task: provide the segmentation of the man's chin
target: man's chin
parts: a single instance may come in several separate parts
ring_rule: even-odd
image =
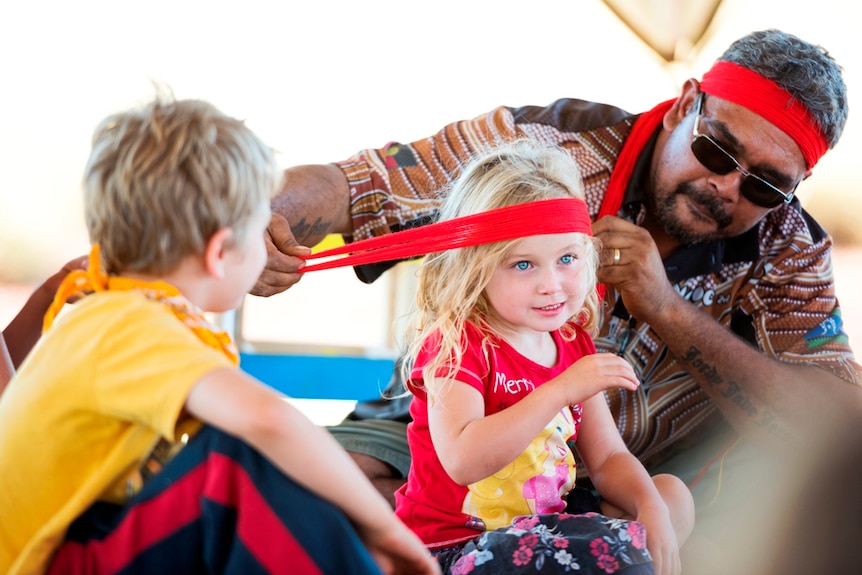
[[[722,238],[723,236],[717,229],[714,221],[705,222],[699,218],[686,222],[676,219],[665,223],[665,230],[669,235],[682,244],[689,245],[702,244],[712,242]]]
[[[719,226],[712,214],[700,203],[696,201],[688,194],[680,192],[672,197],[670,201],[659,207],[656,216],[666,233],[680,243],[686,245],[690,245],[708,243],[722,238],[725,234],[721,233]]]

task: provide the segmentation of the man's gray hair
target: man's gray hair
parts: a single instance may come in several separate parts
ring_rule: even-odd
[[[808,109],[819,126],[830,148],[834,147],[842,135],[848,113],[847,90],[842,74],[842,69],[824,48],[805,41],[789,33],[773,29],[751,33],[733,42],[717,60],[731,62],[751,70],[774,82],[791,94]]]

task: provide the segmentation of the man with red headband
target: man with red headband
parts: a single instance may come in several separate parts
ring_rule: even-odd
[[[287,170],[283,190],[272,202],[276,215],[269,228],[272,242],[267,268],[252,293],[267,296],[298,282],[304,245],[313,245],[327,233],[341,233],[353,241],[433,222],[439,191],[457,175],[459,166],[480,147],[525,136],[565,147],[579,163],[594,231],[604,244],[599,280],[608,287],[598,350],[625,356],[643,382],[636,391],[611,390],[607,396],[625,442],[653,473],[670,471],[689,481],[698,505],[698,526],[708,526],[710,514],[743,511],[751,475],[736,472],[813,434],[824,421],[857,422],[862,402],[860,370],[843,331],[833,283],[830,237],[802,207],[794,193],[824,153],[839,141],[847,117],[847,95],[840,68],[825,50],[777,29],[752,33],[734,42],[701,80],[687,79],[678,97],[637,116],[604,104],[564,98],[544,107],[500,107],[474,119],[452,123],[428,139],[361,151],[347,160],[329,165],[303,166]],[[404,480],[409,460],[396,402],[379,402],[383,420],[374,419],[373,405],[359,405],[357,416],[332,430],[385,492]],[[358,265],[358,278],[370,283],[392,264]]]

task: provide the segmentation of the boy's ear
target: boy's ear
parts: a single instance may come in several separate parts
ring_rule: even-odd
[[[229,242],[233,239],[233,232],[231,228],[221,228],[216,233],[211,236],[206,245],[204,255],[204,267],[207,274],[218,279],[223,279],[225,276],[225,254],[229,246]]]

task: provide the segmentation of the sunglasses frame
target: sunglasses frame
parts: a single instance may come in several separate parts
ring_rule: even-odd
[[[692,153],[700,164],[709,171],[719,175],[729,174],[734,168],[744,176],[739,186],[740,192],[748,201],[760,207],[773,208],[783,203],[787,204],[791,202],[795,194],[798,182],[788,194],[766,180],[744,169],[732,154],[726,150],[710,136],[699,132],[698,129],[700,120],[703,113],[703,103],[705,99],[705,93],[700,92],[696,106],[696,114],[692,132],[692,141],[690,145]],[[696,141],[704,139],[728,159],[732,162],[733,167],[723,172],[717,171],[704,163],[696,150]],[[769,190],[775,192],[776,196],[775,201],[765,202],[760,200],[757,190],[753,191],[751,186],[761,186],[765,186]]]

